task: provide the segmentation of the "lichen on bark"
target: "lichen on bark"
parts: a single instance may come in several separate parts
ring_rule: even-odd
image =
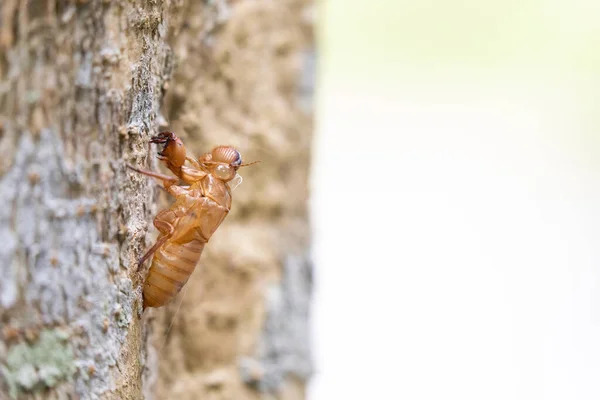
[[[0,368],[9,388],[10,397],[16,397],[19,392],[24,390],[31,391],[38,389],[46,389],[54,387],[60,381],[69,379],[76,371],[76,367],[72,349],[67,344],[68,334],[60,330],[43,330],[35,344],[21,343],[12,347],[6,358],[6,365]]]

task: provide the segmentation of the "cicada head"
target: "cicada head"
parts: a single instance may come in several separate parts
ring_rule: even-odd
[[[178,168],[184,165],[186,158],[186,149],[181,139],[172,132],[162,132],[151,138],[150,143],[164,144],[163,150],[158,153],[169,165]]]
[[[212,162],[218,162],[225,163],[232,166],[232,167],[237,168],[242,164],[242,159],[240,153],[234,148],[230,146],[218,146],[211,151]]]
[[[242,159],[240,153],[234,148],[230,146],[218,146],[211,151],[209,159],[211,164],[214,166],[213,173],[216,177],[226,182],[230,181],[235,177],[237,170],[242,164]]]

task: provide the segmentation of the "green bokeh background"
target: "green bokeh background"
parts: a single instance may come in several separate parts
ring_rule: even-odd
[[[563,91],[570,108],[575,101],[572,131],[561,134],[573,137],[573,143],[588,155],[600,147],[598,108],[600,101],[600,2],[593,0],[473,0],[450,1],[440,0],[405,1],[389,0],[359,1],[355,0],[320,0],[316,6],[317,38],[319,50],[317,85],[317,121],[321,120],[327,111],[323,106],[329,98],[344,90],[366,90],[393,98],[402,98],[406,85],[429,87],[516,87],[523,91],[536,92],[553,91],[553,96]]]
[[[371,82],[387,82],[402,79],[402,71],[410,71],[423,76],[437,75],[454,76],[485,76],[530,74],[537,77],[562,77],[566,79],[597,79],[600,63],[600,2],[589,0],[558,1],[554,0],[473,0],[451,1],[433,0],[411,1],[381,0],[367,1],[330,0],[318,2],[319,37],[322,72],[329,79],[354,79]]]

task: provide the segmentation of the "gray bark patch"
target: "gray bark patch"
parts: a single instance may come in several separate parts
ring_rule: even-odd
[[[7,361],[3,368],[6,381],[10,381],[13,390],[31,390],[41,387],[48,387],[63,381],[72,381],[78,393],[87,393],[86,398],[97,398],[104,392],[115,387],[109,369],[116,365],[122,345],[126,338],[136,296],[126,272],[121,270],[117,244],[104,243],[100,240],[94,212],[97,200],[75,194],[81,191],[79,177],[63,162],[61,140],[50,130],[43,130],[38,141],[34,142],[28,133],[23,135],[18,146],[14,164],[0,182],[0,200],[7,206],[0,208],[0,241],[8,245],[0,246],[0,298],[2,307],[7,309],[22,301],[27,307],[27,315],[23,318],[29,326],[61,326],[68,338],[51,352],[46,359],[47,363],[40,366],[40,351],[52,347],[45,340],[54,336],[43,330],[39,340],[30,345],[23,343],[9,348]],[[54,351],[73,356],[68,368],[61,358],[53,357]],[[28,381],[25,377],[28,371],[35,371]]]

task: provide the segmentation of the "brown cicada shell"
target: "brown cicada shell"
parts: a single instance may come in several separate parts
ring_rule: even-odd
[[[151,138],[150,142],[165,145],[157,157],[177,176],[173,177],[163,174],[142,170],[129,166],[134,171],[161,180],[167,192],[177,198],[170,208],[160,211],[154,220],[154,226],[161,232],[156,242],[139,260],[138,269],[150,257],[154,255],[143,289],[143,308],[163,306],[176,296],[192,274],[199,260],[205,245],[230,211],[232,200],[231,190],[229,183],[236,175],[239,168],[243,166],[240,153],[231,146],[220,146],[205,154],[198,160],[187,155],[185,147],[180,139],[172,132],[163,132]],[[186,185],[178,185],[181,180]],[[187,161],[190,166],[185,165]]]

